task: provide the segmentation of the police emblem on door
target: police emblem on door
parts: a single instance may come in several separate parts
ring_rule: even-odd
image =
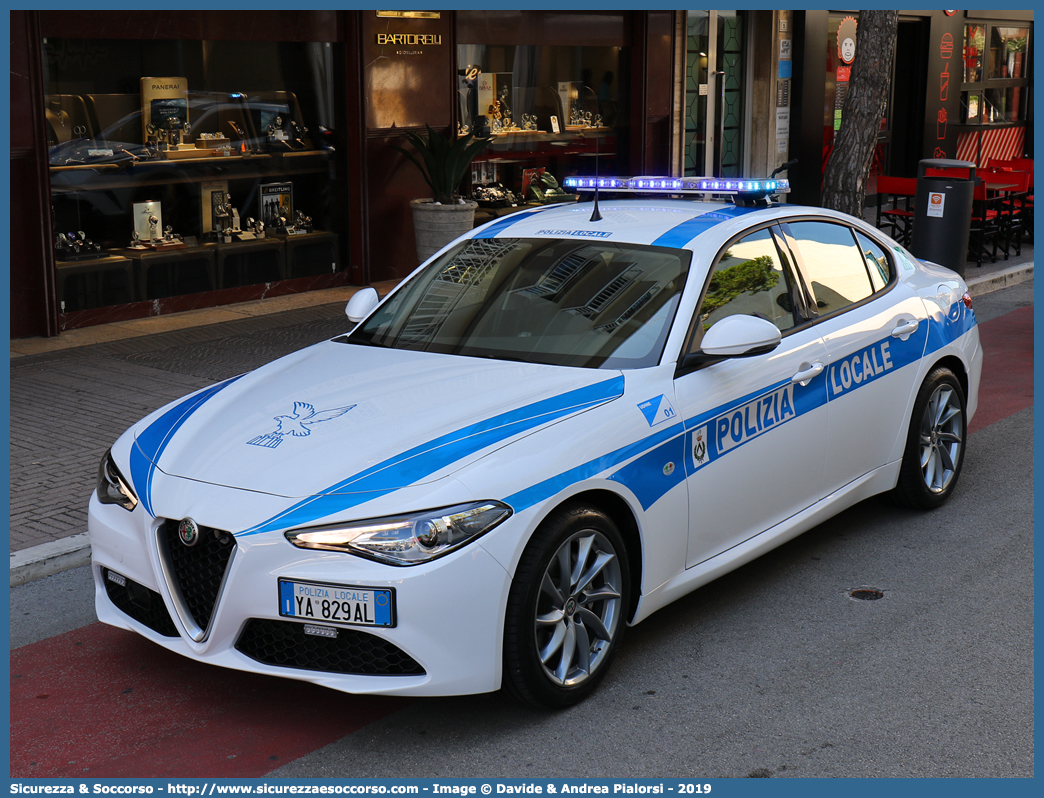
[[[702,466],[706,461],[707,455],[706,432],[706,427],[702,427],[696,431],[694,435],[693,456],[695,466]]]

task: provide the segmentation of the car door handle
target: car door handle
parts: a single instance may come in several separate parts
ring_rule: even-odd
[[[891,336],[899,338],[904,341],[918,329],[919,325],[919,321],[915,320],[902,322],[891,331]]]
[[[808,384],[811,380],[823,372],[825,367],[823,363],[816,361],[811,364],[802,364],[801,369],[791,377],[791,382],[803,386]]]

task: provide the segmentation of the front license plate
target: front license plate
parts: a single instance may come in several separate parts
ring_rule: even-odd
[[[394,590],[342,585],[307,582],[279,579],[279,614],[285,617],[359,626],[395,627]]]

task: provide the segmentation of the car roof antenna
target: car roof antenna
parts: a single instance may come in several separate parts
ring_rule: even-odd
[[[590,223],[601,221],[603,217],[600,213],[598,203],[598,181],[596,179],[595,184],[594,206],[591,218],[589,220]],[[599,149],[600,141],[600,137],[595,137],[595,166],[596,178],[600,176],[599,166],[600,156]]]
[[[602,220],[602,216],[600,213],[598,203],[598,186],[595,187],[594,204],[593,211],[589,222],[596,222]]]

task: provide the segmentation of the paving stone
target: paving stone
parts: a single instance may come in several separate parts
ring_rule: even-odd
[[[152,411],[192,391],[255,368],[298,349],[341,334],[350,327],[340,304],[318,306],[43,354],[12,358],[10,372],[11,428],[10,449],[11,478],[10,537],[12,552],[86,531],[87,503],[95,484],[98,464],[106,449],[131,424]]]

